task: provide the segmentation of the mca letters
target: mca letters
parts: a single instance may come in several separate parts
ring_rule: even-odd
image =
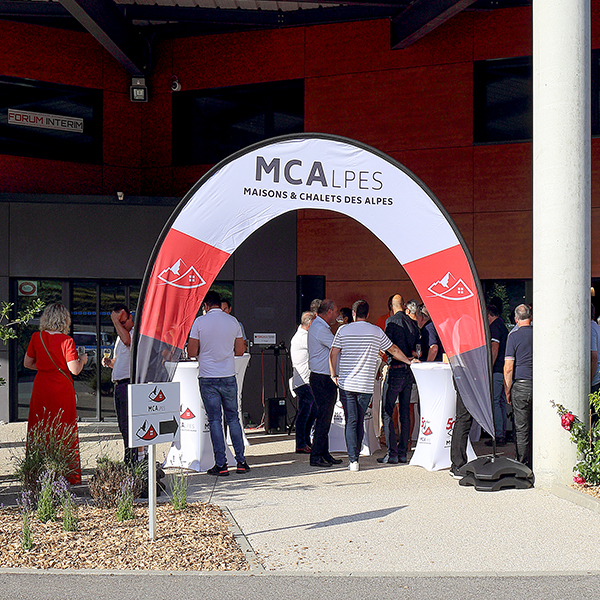
[[[344,189],[353,188],[361,190],[372,190],[377,191],[383,189],[383,183],[380,178],[382,171],[362,171],[326,169],[320,161],[314,161],[310,167],[298,159],[292,159],[283,164],[280,158],[273,158],[269,163],[263,156],[257,156],[255,177],[256,181],[263,181],[263,175],[269,175],[274,183],[280,183],[282,175],[285,181],[292,185],[303,185],[310,186],[318,182],[323,188],[330,188]]]

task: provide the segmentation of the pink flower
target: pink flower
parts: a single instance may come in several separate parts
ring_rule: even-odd
[[[580,475],[576,475],[578,476],[574,476],[573,479],[574,483],[581,485],[585,484],[585,479]]]
[[[561,424],[564,429],[568,431],[570,431],[572,423],[574,422],[575,418],[573,414],[569,412],[561,416]]]

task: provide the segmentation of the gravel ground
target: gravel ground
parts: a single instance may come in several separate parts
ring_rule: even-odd
[[[34,514],[31,521],[32,550],[24,551],[21,547],[22,518],[16,506],[0,509],[0,566],[40,569],[86,569],[185,570],[236,571],[250,569],[245,557],[237,544],[231,531],[231,525],[221,509],[213,505],[204,503],[191,503],[184,511],[175,511],[170,504],[157,505],[156,540],[149,540],[148,525],[148,507],[135,504],[136,519],[122,522],[116,521],[116,509],[104,509],[85,504],[78,507],[79,531],[63,533],[61,521],[42,524]]]

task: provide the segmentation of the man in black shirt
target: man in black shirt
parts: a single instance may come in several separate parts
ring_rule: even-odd
[[[412,386],[414,379],[409,365],[392,358],[387,377],[387,390],[384,407],[383,422],[387,443],[388,450],[386,456],[378,459],[379,463],[406,463],[410,436],[410,399]],[[408,357],[412,357],[415,346],[419,338],[419,330],[417,324],[404,313],[405,308],[404,301],[401,295],[395,295],[392,300],[392,309],[395,313],[388,320],[386,324],[385,333],[396,346]],[[397,398],[399,402],[400,429],[400,439],[397,440],[392,417]]]
[[[512,405],[514,418],[517,460],[532,469],[532,385],[533,381],[532,356],[532,340],[531,311],[527,305],[521,304],[515,310],[515,318],[518,328],[509,335],[507,339],[504,367],[504,384],[507,402]]]

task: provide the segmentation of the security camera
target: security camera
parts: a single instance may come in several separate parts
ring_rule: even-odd
[[[176,76],[174,76],[172,80],[171,87],[171,91],[173,92],[177,92],[181,90],[182,88],[181,84]]]

